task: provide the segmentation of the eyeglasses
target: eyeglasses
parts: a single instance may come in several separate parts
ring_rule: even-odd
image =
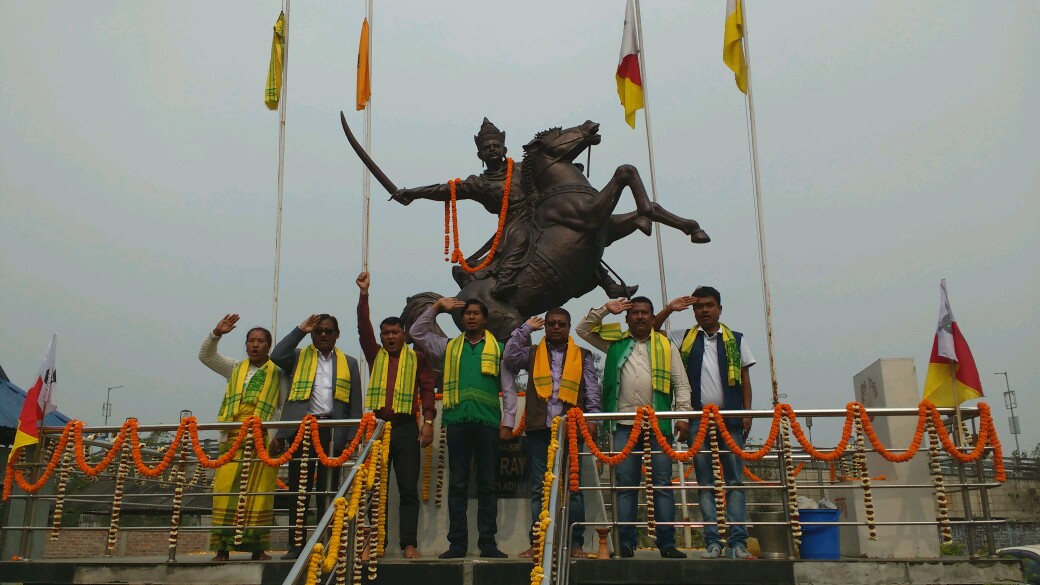
[[[565,321],[546,321],[545,324],[546,327],[569,328],[570,324]]]
[[[324,335],[334,335],[336,332],[336,330],[332,328],[315,328],[312,333],[317,336]]]

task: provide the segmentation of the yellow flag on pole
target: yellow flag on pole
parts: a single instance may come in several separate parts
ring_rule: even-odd
[[[278,110],[281,93],[283,71],[283,54],[285,43],[285,13],[281,12],[274,26],[274,30],[270,61],[265,94],[265,104],[269,110]]]
[[[358,55],[357,76],[356,103],[356,110],[360,111],[365,109],[367,104],[370,100],[371,94],[370,65],[370,47],[369,26],[367,18],[363,22],[360,38]]]
[[[742,42],[745,33],[744,28],[742,0],[727,0],[726,17],[725,21],[723,58],[724,62],[734,73],[737,86],[739,90],[747,95],[748,89],[748,72]]]

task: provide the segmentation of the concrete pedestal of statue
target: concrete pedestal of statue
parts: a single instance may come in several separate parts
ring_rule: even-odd
[[[541,485],[542,478],[531,479],[526,437],[501,444],[497,485],[498,489],[497,542],[499,549],[513,558],[530,546],[528,536],[530,525],[531,481]],[[421,452],[419,489],[420,505],[418,532],[418,548],[425,558],[433,558],[448,549],[448,489],[449,475],[447,455],[445,456],[444,481],[440,507],[436,505],[437,481],[437,469],[441,448],[440,403],[437,404],[438,414],[435,426],[429,481],[429,499],[422,502],[423,484],[427,459],[425,451]],[[386,557],[402,557],[399,542],[399,495],[395,475],[391,470],[388,503],[387,544]],[[478,556],[477,503],[475,496],[475,480],[471,478],[467,514],[469,529],[469,557]],[[586,491],[585,496],[586,517],[590,521],[604,520],[600,491]],[[590,458],[585,457],[582,462],[582,485],[596,485],[597,477]],[[597,538],[595,532],[586,527],[585,550],[593,553]],[[524,398],[519,398],[518,415],[524,410]]]
[[[938,514],[932,488],[891,488],[886,486],[913,485],[932,485],[927,456],[927,445],[923,443],[922,448],[911,461],[903,463],[892,463],[875,453],[867,452],[867,471],[872,479],[872,492],[875,521],[934,522]],[[877,526],[878,541],[871,541],[867,526],[840,526],[841,555],[851,557],[888,558],[934,558],[939,556],[939,538],[935,525],[922,525]],[[913,358],[878,359],[854,377],[854,399],[867,407],[868,411],[872,408],[915,408],[921,402]],[[917,422],[917,416],[880,416],[872,418],[874,431],[882,444],[891,449],[905,449],[913,440]],[[827,495],[842,511],[840,521],[866,521],[862,489],[827,489]]]

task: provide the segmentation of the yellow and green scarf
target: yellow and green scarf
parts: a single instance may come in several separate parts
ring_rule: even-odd
[[[270,419],[277,405],[279,388],[280,369],[269,359],[265,365],[260,367],[249,380],[248,385],[245,381],[250,368],[250,360],[242,360],[234,369],[228,383],[225,394],[218,415],[218,422],[231,422],[235,420],[243,404],[255,405],[254,414],[264,420]]]
[[[738,385],[741,380],[741,360],[740,351],[734,335],[730,329],[725,325],[720,323],[720,330],[721,334],[727,361],[727,372],[728,386],[732,387]],[[695,326],[689,330],[684,338],[680,347],[680,353],[682,356],[684,364],[688,363],[691,351],[699,330],[699,326]]]
[[[448,342],[445,353],[443,380],[443,408],[449,408],[459,403],[459,381],[460,365],[464,344],[467,343],[464,333]],[[485,331],[485,342],[481,357],[481,374],[498,377],[500,370],[500,363],[502,356],[500,345],[494,335],[489,331]]]
[[[583,373],[583,361],[581,352],[573,338],[569,337],[563,367],[558,395],[560,400],[572,405],[577,405],[578,399],[578,393]],[[536,348],[531,376],[537,395],[545,401],[551,396],[553,384],[547,340],[543,338]]]
[[[410,414],[413,406],[417,369],[417,358],[416,353],[411,347],[405,346],[401,350],[398,360],[394,394],[392,405],[393,413]],[[382,409],[385,404],[387,394],[389,353],[381,347],[373,363],[371,375],[366,401],[366,409],[374,411]]]
[[[650,335],[648,351],[650,356],[653,390],[665,394],[670,394],[671,384],[671,344],[666,336],[654,330]],[[619,324],[601,324],[591,328],[591,333],[596,334],[606,341],[617,342],[630,338],[630,332],[626,330],[622,332]],[[624,355],[627,359],[628,352]],[[620,362],[616,366],[620,368]]]
[[[317,368],[318,351],[312,343],[300,352],[293,379],[290,388],[288,400],[293,401],[309,400],[313,386]],[[344,402],[349,402],[351,386],[350,372],[345,355],[337,346],[334,350],[336,358],[336,375],[334,391],[334,399]]]

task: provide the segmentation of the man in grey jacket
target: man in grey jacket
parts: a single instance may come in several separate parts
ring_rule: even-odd
[[[359,419],[363,414],[362,383],[357,360],[341,351],[336,345],[340,332],[337,318],[327,314],[310,316],[280,341],[271,353],[271,360],[292,378],[289,395],[283,407],[281,421],[299,421],[309,414],[321,419]],[[339,487],[339,468],[328,469],[318,463],[311,445],[307,464],[308,493],[315,487],[321,491],[333,491]],[[306,530],[302,526],[310,509],[309,500],[303,511],[304,518],[299,518],[300,512],[294,501],[290,508],[290,525],[289,550],[282,558],[289,561],[298,558],[306,538]],[[330,456],[336,456],[353,437],[357,429],[345,427],[320,427],[319,436],[324,450]],[[304,453],[302,448],[295,453],[289,464],[289,491],[294,494],[300,488],[301,463]],[[280,429],[271,445],[271,453],[281,453],[286,439],[291,440],[297,432],[296,428]],[[323,513],[329,500],[325,494],[317,494],[317,514]],[[302,350],[296,348],[309,332],[312,343]]]

